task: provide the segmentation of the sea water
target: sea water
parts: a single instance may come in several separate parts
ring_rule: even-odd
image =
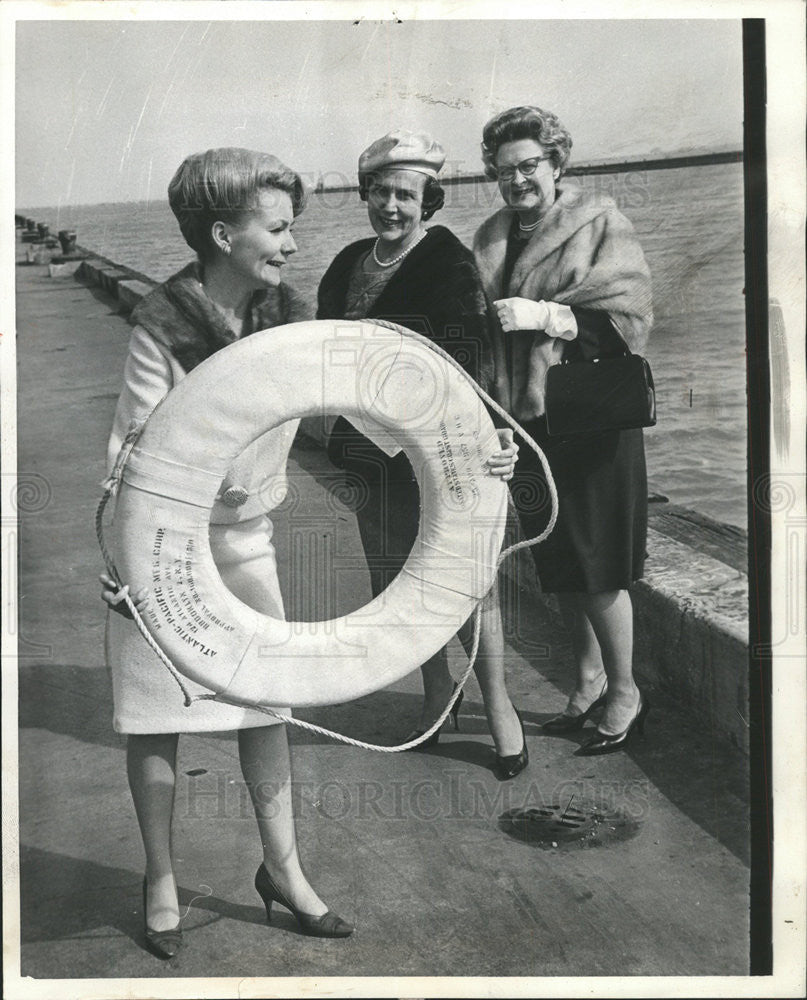
[[[634,226],[647,257],[653,279],[655,323],[646,351],[656,382],[658,424],[645,432],[650,492],[666,495],[670,500],[735,525],[746,526],[746,400],[742,166],[735,163],[594,175],[574,179],[585,188],[609,193]],[[75,228],[80,244],[160,282],[193,258],[165,201],[21,210],[56,229]],[[315,194],[294,227],[299,250],[283,275],[314,303],[317,285],[329,262],[346,244],[372,234],[364,205],[355,191],[324,191]],[[502,204],[495,183],[477,182],[446,186],[446,204],[433,221],[447,226],[468,246],[478,225]]]

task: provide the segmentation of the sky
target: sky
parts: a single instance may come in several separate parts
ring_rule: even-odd
[[[742,65],[740,20],[689,20],[369,21],[19,21],[16,26],[16,203],[19,208],[164,198],[170,176],[188,153],[216,146],[241,146],[270,151],[310,178],[354,180],[358,153],[377,137],[396,127],[428,131],[446,147],[448,172],[479,172],[481,128],[490,115],[516,104],[535,104],[556,112],[574,137],[573,161],[666,154],[687,149],[742,148]]]

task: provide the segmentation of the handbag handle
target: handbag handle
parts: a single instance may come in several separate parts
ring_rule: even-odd
[[[631,351],[626,341],[609,317],[608,322],[611,331],[616,337],[621,345],[622,349],[617,353],[610,353],[601,358],[600,357],[590,358],[581,357],[577,358],[563,358],[555,364],[566,365],[580,363],[595,363],[601,360],[614,359],[618,357],[628,357],[633,356]],[[575,340],[568,343],[571,344],[579,344],[579,340]]]
[[[607,355],[603,357],[589,358],[591,359],[580,358],[574,359],[568,358],[562,359],[556,364],[566,365],[580,363],[597,363],[603,360],[611,360],[620,357],[629,357],[634,356],[625,343],[625,350],[619,354]]]

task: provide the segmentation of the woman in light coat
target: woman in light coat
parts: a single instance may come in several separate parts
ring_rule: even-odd
[[[558,491],[559,518],[550,537],[531,549],[543,592],[556,592],[572,637],[577,669],[576,685],[565,711],[543,727],[550,733],[576,732],[597,709],[605,708],[597,730],[578,752],[589,755],[620,751],[643,725],[650,703],[637,687],[632,672],[633,624],[629,586],[643,574],[647,523],[647,487],[642,429],[597,432],[573,438],[552,438],[547,435],[543,384],[549,366],[562,360],[587,360],[643,350],[652,322],[650,275],[632,226],[609,197],[589,193],[562,178],[573,140],[556,115],[532,105],[508,109],[489,121],[483,131],[483,159],[488,177],[497,180],[505,204],[478,229],[473,249],[487,295],[495,305],[500,324],[493,334],[496,399],[523,425],[545,451]],[[541,467],[530,449],[523,449],[510,487],[526,536],[537,536],[548,521],[546,481]]]
[[[301,178],[271,155],[227,147],[189,156],[169,184],[169,201],[184,237],[199,258],[152,292],[138,306],[108,453],[108,465],[111,470],[128,429],[143,421],[185,374],[225,345],[264,328],[307,318],[298,298],[281,283],[281,271],[296,248],[291,228],[305,201]],[[147,946],[161,958],[171,958],[182,945],[171,836],[179,732],[237,731],[240,764],[254,807],[264,855],[254,882],[270,918],[273,900],[293,911],[305,934],[344,938],[354,928],[327,908],[308,881],[299,860],[292,809],[289,751],[285,726],[264,713],[205,700],[186,707],[174,680],[124,613],[108,616],[107,653],[113,684],[115,730],[127,734],[127,773],[145,850],[144,915]],[[299,421],[290,421],[264,434],[242,453],[225,479],[211,513],[210,540],[212,554],[226,586],[242,601],[267,615],[284,618],[268,513],[283,500],[286,461]],[[104,574],[104,598],[114,610],[124,610],[123,592]],[[147,594],[135,595],[138,609],[146,608]],[[204,692],[191,683],[191,694]]]

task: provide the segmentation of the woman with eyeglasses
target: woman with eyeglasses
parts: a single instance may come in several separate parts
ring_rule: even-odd
[[[637,687],[632,673],[633,621],[629,586],[643,574],[647,521],[647,487],[642,430],[609,431],[567,438],[548,437],[544,401],[544,382],[548,366],[562,361],[585,360],[642,351],[652,323],[650,274],[631,225],[609,197],[591,193],[562,179],[573,143],[570,135],[555,114],[533,106],[521,106],[499,113],[484,126],[482,152],[487,177],[497,180],[505,206],[488,218],[475,235],[474,250],[484,287],[496,310],[499,328],[493,331],[496,398],[537,441],[545,452],[558,491],[559,515],[554,531],[532,552],[542,591],[556,593],[565,622],[570,630],[577,671],[576,686],[563,713],[545,723],[545,732],[558,734],[578,732],[595,710],[604,709],[596,731],[576,752],[586,755],[605,754],[625,748],[635,731],[642,731],[650,703]],[[530,449],[523,448],[510,487],[525,535],[534,537],[545,528],[549,518],[548,492],[542,467]]]

